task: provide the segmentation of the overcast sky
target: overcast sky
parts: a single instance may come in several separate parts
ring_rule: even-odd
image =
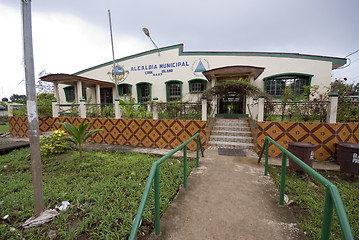
[[[160,47],[183,43],[185,51],[243,51],[266,52],[288,52],[339,57],[344,57],[359,49],[359,0],[353,0],[241,0],[223,0],[219,1],[205,0],[192,1],[186,0],[177,1],[155,0],[116,0],[60,0],[32,0],[32,15],[35,73],[36,81],[41,70],[51,73],[73,73],[112,60],[112,56],[108,20],[108,9],[111,10],[115,47],[115,57],[118,58],[153,49],[152,43],[142,32],[142,27],[147,27],[155,43]],[[0,27],[1,31],[0,44],[0,98],[9,97],[13,94],[25,94],[24,69],[22,63],[23,56],[22,37],[21,0],[2,0],[0,4]],[[352,63],[349,67],[333,71],[333,78],[347,78],[353,82],[359,82],[359,52],[349,57]]]

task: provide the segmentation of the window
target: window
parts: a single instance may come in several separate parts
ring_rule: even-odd
[[[64,90],[67,103],[68,102],[74,102],[75,100],[75,87],[73,86],[66,86],[68,87],[64,87]],[[87,95],[86,94],[86,89],[84,86],[82,89],[82,98],[85,99],[86,99]]]
[[[65,87],[64,89],[66,100],[67,102],[71,102],[75,101],[75,90],[74,86],[67,86],[69,87]]]
[[[131,95],[132,93],[132,85],[128,84],[119,84],[118,87],[118,92],[120,96],[125,95]]]
[[[151,85],[150,83],[142,82],[136,84],[137,92],[138,102],[143,103],[151,101]]]
[[[207,82],[205,79],[193,79],[187,82],[189,82],[189,87],[190,93],[201,93],[205,91],[206,90],[206,86]]]
[[[283,95],[284,95],[284,90],[287,88],[293,89],[292,90],[295,96],[298,96],[304,93],[304,86],[310,86],[311,80],[313,76],[314,75],[296,73],[294,74],[279,74],[264,78],[265,82],[265,89],[268,94],[279,97]]]
[[[174,101],[180,101],[181,99],[182,82],[177,80],[170,80],[172,81],[168,81],[164,84],[166,84],[166,90],[167,102]]]

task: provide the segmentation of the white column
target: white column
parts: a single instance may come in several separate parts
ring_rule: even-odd
[[[52,116],[55,117],[59,117],[59,105],[56,103],[59,103],[55,100],[52,100]]]
[[[81,98],[82,100],[82,83],[83,82],[79,81],[77,83],[76,94],[77,92],[76,96],[77,94],[76,99],[76,103],[78,103],[79,105]]]
[[[158,120],[159,119],[158,116],[158,106],[155,102],[153,105],[152,113],[153,111],[153,120]]]
[[[86,112],[85,99],[81,99],[80,102],[79,110],[80,112],[80,117],[82,118],[86,118]]]
[[[337,114],[338,102],[338,93],[332,93],[329,95],[329,99],[330,103],[328,104],[327,117],[327,123],[336,123]]]
[[[115,119],[120,119],[121,117],[121,113],[120,109],[119,100],[117,97],[115,100],[114,106],[115,110]]]
[[[8,117],[13,116],[13,107],[12,102],[7,102],[8,112],[8,116],[10,116]]]
[[[58,83],[54,82],[53,85],[54,83],[54,96],[58,103],[59,102],[60,104],[59,92]]]
[[[100,92],[100,85],[98,84],[96,84],[96,92],[95,90],[96,98],[96,104],[100,104],[101,103]]]
[[[258,100],[258,117],[257,121],[260,122],[264,121],[264,97],[260,96]]]
[[[207,99],[203,98],[202,99],[202,121],[207,121]]]

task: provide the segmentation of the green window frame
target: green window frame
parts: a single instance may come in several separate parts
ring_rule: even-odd
[[[151,100],[151,90],[152,84],[147,82],[140,82],[136,84],[137,96],[138,103],[143,103],[152,101]]]
[[[165,81],[166,87],[166,98],[167,102],[177,101],[181,101],[182,97],[182,86],[183,82],[178,80],[170,80],[166,82]]]
[[[119,84],[118,86],[118,90],[119,96],[130,95],[132,94],[132,86],[131,84],[123,83],[124,84]]]
[[[76,97],[75,91],[75,87],[73,86],[68,86],[63,88],[65,95],[66,101],[69,102],[74,102],[75,100],[75,95]],[[82,89],[82,98],[86,100],[87,98],[86,88],[84,86]]]
[[[264,91],[275,98],[281,98],[284,94],[284,90],[287,88],[291,88],[295,96],[298,96],[304,93],[304,89],[303,86],[310,86],[313,75],[300,73],[281,73],[283,74],[278,74],[269,76],[264,78],[265,83],[264,84]]]
[[[206,92],[207,80],[203,79],[193,79],[188,81],[189,85],[189,92],[192,93],[203,93],[205,90]]]

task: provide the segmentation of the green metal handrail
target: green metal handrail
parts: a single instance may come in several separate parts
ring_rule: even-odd
[[[133,240],[136,238],[138,230],[139,229],[142,217],[147,200],[153,181],[154,181],[154,197],[155,203],[154,201],[155,209],[155,234],[158,236],[160,233],[160,198],[159,175],[159,165],[169,158],[175,153],[183,148],[183,153],[184,171],[183,169],[184,182],[183,184],[185,189],[187,186],[187,144],[195,138],[197,142],[196,159],[196,167],[200,166],[199,165],[199,149],[201,149],[202,157],[204,157],[203,150],[201,143],[200,135],[201,134],[197,133],[189,139],[155,162],[153,163],[149,174],[138,210],[136,216],[134,220],[129,239]]]
[[[217,107],[217,106],[216,104],[213,110],[211,116],[210,114],[210,118],[208,124],[207,123],[206,127],[209,127],[210,124],[214,115],[215,111]]]
[[[252,122],[255,129],[259,128],[256,126],[258,125],[256,125],[254,120],[250,109],[249,104],[247,104],[247,107],[249,111]]]
[[[346,212],[341,198],[338,189],[335,185],[325,178],[294,155],[271,138],[266,136],[265,140],[264,145],[259,156],[258,163],[260,163],[262,156],[265,150],[265,176],[269,175],[268,174],[268,156],[269,142],[273,143],[277,147],[282,151],[281,181],[280,186],[280,205],[284,205],[285,180],[286,170],[286,166],[287,156],[294,161],[300,166],[309,174],[312,176],[326,187],[325,203],[324,210],[324,214],[322,226],[322,230],[321,239],[329,239],[332,222],[333,208],[335,209],[339,222],[341,228],[342,234],[345,240],[354,240],[354,238]]]

